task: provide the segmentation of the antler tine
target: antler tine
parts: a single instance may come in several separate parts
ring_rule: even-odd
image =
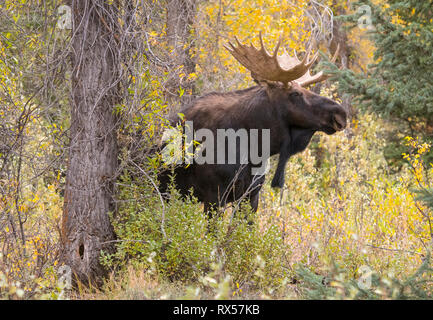
[[[296,49],[293,50],[294,56],[298,62],[300,62],[308,68],[310,68],[313,63],[315,62],[318,57],[318,52],[314,54],[313,59],[312,57],[311,61],[309,57],[311,53],[311,46],[310,46],[307,53],[306,53],[304,57],[301,61],[297,55]]]
[[[340,49],[340,43],[338,43],[337,46],[337,48],[334,54],[334,55],[331,60],[332,63],[336,63],[335,62],[338,56]]]
[[[311,61],[306,64],[306,67],[310,68],[314,62],[315,62],[319,55],[319,52],[316,52],[312,59],[311,60]]]
[[[223,46],[231,53],[232,53],[234,49],[234,45],[230,42],[228,42],[228,45],[224,44]]]
[[[309,46],[309,47],[301,62],[305,65],[309,58],[311,51],[312,46]]]
[[[273,55],[270,55],[267,50],[264,43],[262,35],[262,34],[261,30],[259,33],[259,37],[261,49],[260,50],[270,57],[276,57],[275,55],[275,51]],[[276,49],[278,50],[279,44],[278,42]]]
[[[279,48],[281,44],[282,38],[280,34],[278,42],[274,50],[274,52],[272,56],[274,58],[276,58],[278,53]]]
[[[242,45],[237,36],[235,36],[235,40],[239,49],[240,47],[241,49]]]
[[[289,82],[303,78],[306,74],[311,66],[316,60],[318,56],[318,52],[311,58],[312,45],[308,49],[301,62],[298,58],[294,58],[290,56],[285,52],[282,56],[278,56],[278,51],[282,41],[281,35],[272,55],[266,50],[261,32],[259,33],[260,45],[260,49],[256,49],[252,44],[249,46],[243,45],[235,35],[235,39],[237,44],[236,48],[232,43],[229,42],[230,47],[225,46],[234,57],[237,60],[245,67],[250,70],[255,80],[279,81],[287,86]]]
[[[304,58],[304,60],[309,61],[305,64],[309,67],[315,62],[318,56],[318,52],[316,52],[313,56],[311,60],[310,59],[311,52],[313,47],[313,45],[312,43],[309,47],[308,52]]]
[[[299,59],[297,55],[296,49],[293,49],[293,53],[295,58],[299,61]]]
[[[313,76],[312,77],[308,71],[304,76],[299,79],[299,84],[303,87],[305,87],[311,84],[319,82],[326,80],[331,76],[326,74],[325,74],[321,71],[319,72]],[[338,44],[335,52],[331,60],[330,61],[334,64],[338,56],[340,48],[340,44]]]
[[[261,47],[262,48],[260,49],[265,51],[264,40],[263,42],[262,33],[260,30],[259,35],[260,43]]]

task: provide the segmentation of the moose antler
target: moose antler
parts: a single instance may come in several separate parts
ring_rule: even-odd
[[[331,76],[326,74],[324,74],[322,70],[316,74],[312,76],[311,77],[310,70],[307,70],[307,71],[303,76],[296,80],[299,84],[300,86],[305,87],[314,83],[320,82],[325,80],[329,78]],[[334,55],[330,61],[334,64],[338,56],[340,48],[340,44],[338,44],[335,52]]]
[[[271,81],[281,81],[286,87],[290,81],[297,81],[300,85],[305,86],[316,82],[325,80],[328,77],[321,72],[313,76],[310,75],[309,70],[312,65],[318,57],[318,52],[310,59],[311,49],[311,45],[301,62],[296,55],[292,57],[285,51],[282,56],[278,56],[278,52],[281,42],[281,36],[271,56],[264,47],[261,31],[259,35],[261,47],[258,51],[252,44],[249,46],[243,45],[236,36],[237,47],[229,42],[230,47],[225,44],[225,48],[245,67],[250,70],[252,75],[255,80],[260,81],[266,80]],[[334,62],[338,54],[338,49],[332,61]]]

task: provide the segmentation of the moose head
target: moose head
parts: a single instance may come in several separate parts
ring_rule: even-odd
[[[272,54],[268,53],[264,45],[262,34],[259,33],[261,49],[256,49],[253,45],[249,46],[243,45],[236,36],[237,47],[230,43],[224,46],[240,63],[250,71],[253,78],[257,83],[265,87],[270,101],[275,103],[284,105],[282,109],[288,119],[288,123],[293,126],[321,131],[331,134],[344,129],[346,125],[347,112],[343,107],[330,99],[316,94],[306,89],[310,85],[323,81],[330,77],[321,71],[313,76],[310,73],[310,69],[318,57],[318,52],[311,58],[311,45],[301,61],[295,52],[293,57],[286,52],[281,55],[277,55],[281,44],[281,36]],[[335,62],[338,56],[340,47],[338,45],[331,62]]]

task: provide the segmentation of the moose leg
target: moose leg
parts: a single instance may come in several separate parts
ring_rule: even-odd
[[[291,144],[288,138],[286,141],[284,141],[281,147],[280,151],[278,164],[273,179],[271,183],[271,187],[274,188],[276,187],[281,188],[284,186],[285,168],[286,164],[292,153],[291,154],[290,146]]]
[[[311,139],[315,132],[315,130],[308,129],[294,128],[290,128],[290,138],[286,139],[283,143],[280,149],[280,153],[279,160],[275,174],[271,184],[272,187],[277,187],[281,188],[284,186],[285,168],[287,162],[291,156],[306,149]]]
[[[251,207],[251,208],[254,213],[257,212],[259,201],[259,194],[265,180],[265,176],[263,175],[261,176],[255,176],[253,177],[253,181],[251,186],[251,190],[249,195],[249,199]]]
[[[204,211],[208,216],[209,220],[212,219],[212,213],[219,207],[214,203],[204,202]]]
[[[249,197],[251,198],[249,199],[252,210],[252,212],[256,213],[258,209],[259,199],[259,192],[257,192],[257,193]]]

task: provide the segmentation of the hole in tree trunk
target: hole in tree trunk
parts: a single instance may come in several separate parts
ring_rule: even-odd
[[[79,247],[79,254],[81,259],[83,259],[84,251],[84,246],[82,243]]]

